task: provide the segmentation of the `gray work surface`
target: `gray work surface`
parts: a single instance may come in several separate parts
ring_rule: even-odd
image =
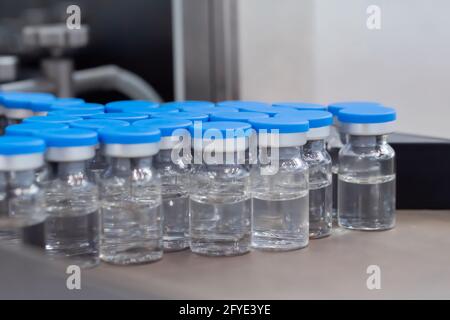
[[[27,255],[28,262],[18,261],[19,257],[4,257],[1,251],[0,298],[74,298],[213,299],[393,299],[397,298],[412,299],[450,299],[450,211],[399,211],[397,225],[393,230],[381,232],[361,232],[336,229],[331,237],[311,241],[308,248],[296,251],[278,253],[254,251],[248,254],[236,257],[214,258],[199,256],[186,251],[166,254],[160,262],[144,265],[123,267],[104,264],[94,269],[83,271],[82,290],[69,291],[65,287],[65,272],[61,265],[55,266],[32,254]],[[381,270],[381,290],[367,290],[366,281],[369,276],[366,272],[369,265],[378,265]]]

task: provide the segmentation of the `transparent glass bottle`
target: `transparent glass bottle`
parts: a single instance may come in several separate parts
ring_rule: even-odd
[[[31,137],[11,136],[0,137],[0,244],[25,244],[44,247],[44,235],[45,205],[44,194],[36,181],[36,171],[44,165],[44,158],[45,144],[43,140]]]
[[[331,235],[332,228],[332,161],[330,156],[326,149],[326,140],[330,133],[330,127],[333,121],[332,114],[326,111],[305,111],[299,112],[299,117],[305,117],[309,122],[309,130],[307,134],[308,142],[303,146],[304,158],[309,168],[309,232],[310,238],[316,239]]]
[[[191,175],[190,194],[190,245],[192,252],[203,255],[214,256],[228,256],[244,254],[250,251],[251,231],[251,200],[249,186],[249,172],[245,162],[245,151],[248,147],[248,135],[251,128],[249,124],[238,122],[218,122],[195,123],[190,129],[192,137],[194,152],[194,163]]]
[[[387,134],[393,132],[396,116],[395,109],[371,106],[349,107],[340,111],[338,115],[342,132],[348,134],[347,144],[342,148],[339,154],[338,197],[338,213],[339,225],[346,228],[360,230],[383,230],[393,228],[395,224],[395,205],[396,195],[395,187],[396,183],[395,164],[395,152],[387,143]]]
[[[306,133],[309,128],[307,119],[285,118],[252,119],[250,123],[257,132],[259,149],[258,165],[252,166],[252,202],[253,206],[252,223],[252,246],[258,249],[280,251],[299,249],[307,246],[309,241],[309,212],[308,165],[303,159],[303,146],[306,142]]]
[[[90,130],[96,131],[97,133],[102,129],[107,128],[122,127],[126,127],[130,125],[127,121],[113,120],[104,120],[86,119],[84,120],[71,122],[69,127]],[[103,154],[99,143],[96,147],[95,157],[90,160],[88,164],[88,172],[92,175],[98,185],[100,176],[103,171],[108,167],[107,159]]]
[[[183,250],[189,247],[189,180],[192,158],[190,151],[190,135],[187,129],[192,125],[192,121],[179,119],[148,119],[150,120],[137,121],[132,125],[142,127],[157,127],[161,132],[160,152],[155,157],[154,162],[154,166],[161,179],[161,184],[162,204],[161,208],[164,221],[164,251],[169,252]]]
[[[109,263],[123,265],[145,263],[161,259],[163,254],[163,222],[161,212],[161,186],[159,176],[154,168],[154,156],[159,152],[160,132],[157,128],[127,127],[106,128],[99,131],[101,146],[104,154],[108,159],[108,168],[100,175],[100,192],[102,207],[101,259]]]
[[[339,158],[339,152],[346,142],[346,134],[342,132],[339,128],[339,124],[338,115],[339,111],[345,108],[351,107],[366,106],[380,106],[380,104],[376,102],[360,101],[349,101],[345,102],[339,102],[333,103],[328,106],[328,110],[333,116],[333,124],[331,128],[330,134],[327,140],[327,149],[332,159],[332,181],[333,195],[332,208],[333,222],[337,224],[338,182]]]
[[[47,147],[46,159],[51,170],[48,179],[44,183],[46,195],[46,210],[48,217],[46,221],[46,249],[49,256],[56,258],[66,257],[70,263],[84,268],[95,267],[99,262],[99,244],[100,226],[98,188],[88,172],[88,163],[95,155],[95,147],[98,143],[97,133],[93,131],[69,128],[69,129],[50,130],[42,132],[40,136],[46,141]]]

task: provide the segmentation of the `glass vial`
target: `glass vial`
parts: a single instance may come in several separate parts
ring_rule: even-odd
[[[164,233],[163,235],[164,251],[169,252],[183,250],[189,248],[189,179],[192,157],[190,151],[191,146],[190,141],[190,135],[188,129],[192,124],[190,120],[174,119],[148,119],[150,120],[137,121],[132,125],[140,127],[157,127],[161,132],[160,152],[155,156],[154,165],[156,170],[161,180],[161,186],[162,204],[161,209],[164,222]]]
[[[14,244],[24,244],[37,246],[43,248],[44,242],[45,202],[43,192],[36,181],[36,171],[44,165],[44,158],[45,144],[43,140],[31,137],[17,136],[0,137],[0,243],[9,245]]]
[[[315,239],[330,236],[332,229],[332,161],[330,156],[326,149],[326,140],[329,136],[330,132],[330,127],[333,121],[332,113],[324,111],[300,111],[299,117],[305,117],[309,122],[309,130],[306,136],[308,140],[303,149],[304,153],[304,159],[308,165],[309,169],[309,232],[310,238]]]
[[[230,256],[243,254],[249,252],[251,239],[251,199],[249,189],[249,173],[248,168],[245,164],[245,152],[248,147],[248,135],[251,128],[249,124],[238,122],[217,122],[194,122],[194,126],[190,127],[194,151],[193,167],[190,186],[190,245],[192,252],[203,255],[214,256]]]
[[[284,118],[250,119],[250,123],[257,132],[258,136],[258,165],[252,166],[252,202],[253,206],[252,219],[252,246],[257,249],[280,251],[292,250],[307,247],[309,240],[309,214],[308,165],[303,159],[303,146],[307,141],[306,134],[309,128],[308,121],[304,119]]]
[[[100,229],[98,188],[88,172],[88,163],[95,155],[95,147],[98,141],[96,132],[87,130],[69,128],[69,129],[50,130],[42,132],[40,136],[46,141],[47,147],[46,159],[51,171],[48,178],[44,183],[46,195],[46,210],[48,217],[46,221],[46,249],[49,256],[57,258],[66,257],[70,262],[83,268],[95,267],[99,262],[99,241]]]
[[[159,176],[154,168],[154,156],[159,152],[160,132],[157,128],[129,127],[106,128],[99,131],[100,140],[103,153],[108,159],[108,167],[100,176],[100,192],[102,207],[101,259],[106,262],[114,264],[124,265],[146,263],[161,259],[163,254],[163,243],[162,232],[163,222],[161,212],[161,189]]]
[[[395,152],[387,143],[387,134],[393,132],[396,116],[395,110],[390,108],[371,106],[356,106],[341,110],[338,114],[341,130],[348,135],[348,141],[339,154],[338,197],[338,213],[339,225],[346,228],[360,230],[383,230],[393,228],[395,224],[395,205],[396,195],[395,186],[396,182],[395,165]]]

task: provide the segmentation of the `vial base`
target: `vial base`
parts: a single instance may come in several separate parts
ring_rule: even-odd
[[[340,175],[339,180],[338,218],[340,226],[348,229],[373,231],[392,229],[395,225],[395,175],[391,175],[361,180]]]
[[[206,199],[197,199],[191,196],[190,203],[191,220],[190,233],[190,247],[192,252],[202,255],[213,256],[232,256],[245,254],[250,251],[251,229],[250,230],[251,210],[251,199],[236,198],[234,202],[208,203]]]
[[[107,248],[103,250],[100,256],[101,260],[107,263],[118,265],[143,264],[160,260],[163,256],[163,250],[158,250],[149,249],[144,246],[135,243],[133,244],[129,244],[128,248],[125,248],[124,251],[117,251],[117,247],[110,251]]]
[[[114,203],[103,203],[102,211],[103,223],[103,230],[101,240],[101,259],[106,262],[113,264],[125,265],[134,264],[142,264],[156,261],[161,259],[163,254],[162,225],[160,215],[160,205],[158,204],[151,207],[150,204],[129,202],[125,201]]]
[[[163,244],[165,252],[172,252],[184,250],[189,248],[189,240],[187,235],[189,227],[189,198],[186,194],[181,195],[179,194],[171,195],[163,195],[162,212],[164,219],[164,238]]]
[[[185,250],[189,248],[189,241],[184,235],[182,236],[165,236],[164,239],[163,244],[164,252],[173,252]]]
[[[329,184],[316,189],[310,189],[309,194],[309,237],[312,239],[317,239],[325,237],[331,235],[332,227],[332,184]]]
[[[306,192],[296,199],[282,200],[266,200],[253,197],[253,218],[252,247],[256,249],[274,251],[286,251],[304,248],[308,245],[309,239],[309,199],[308,192]]]
[[[59,258],[63,257],[69,260],[71,264],[77,265],[82,268],[89,268],[94,267],[99,264],[99,212],[95,211],[83,215],[71,216],[65,216],[63,212],[56,217],[53,212],[47,219],[45,227],[47,236],[46,239],[46,249],[49,256],[55,258]]]

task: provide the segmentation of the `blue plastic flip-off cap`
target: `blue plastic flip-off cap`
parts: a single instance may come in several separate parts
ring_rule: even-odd
[[[151,119],[134,122],[132,126],[147,127],[154,127],[158,128],[161,132],[161,136],[165,137],[166,136],[172,136],[173,132],[179,129],[186,129],[193,124],[190,120],[178,119],[165,119],[159,118],[161,119]]]
[[[161,104],[161,108],[168,108],[166,107],[173,108],[177,108],[182,111],[185,108],[208,108],[215,107],[215,103],[207,101],[202,101],[190,100],[188,101],[174,101]],[[200,112],[202,111],[194,110],[187,110],[185,111],[194,112]]]
[[[68,109],[64,110],[52,111],[48,113],[48,116],[67,116],[71,117],[88,118],[95,115],[104,114],[104,111],[100,110],[87,110],[75,108],[73,109]]]
[[[70,128],[66,129],[62,129],[48,130],[44,131],[38,135],[40,138],[44,139],[48,147],[58,148],[73,147],[90,146],[94,146],[98,144],[98,136],[96,131],[90,130],[81,129],[75,128]]]
[[[297,118],[307,119],[309,122],[309,128],[317,128],[324,127],[332,125],[333,121],[333,116],[330,112],[326,111],[316,110],[302,110],[304,111],[299,111],[293,114],[279,114],[275,116],[275,118],[288,119],[299,119]]]
[[[321,110],[325,111],[327,110],[327,106],[319,104],[300,102],[277,102],[272,104],[272,106],[277,107],[284,107],[291,108],[295,110]]]
[[[161,133],[159,129],[155,127],[130,126],[126,127],[106,128],[99,131],[100,140],[102,144],[140,144],[155,143],[161,141]]]
[[[71,110],[83,110],[96,111],[100,111],[104,112],[105,107],[101,104],[93,103],[75,103],[73,104],[66,104],[61,105],[55,104],[50,106],[50,107],[52,111]]]
[[[382,123],[391,122],[396,120],[396,111],[392,108],[373,105],[353,105],[353,106],[342,109],[338,112],[338,120],[343,123],[356,123],[363,124]]]
[[[70,127],[75,128],[93,130],[98,132],[102,129],[106,128],[117,127],[126,127],[130,125],[130,123],[125,121],[118,120],[98,119],[85,119],[83,120],[74,122],[70,124]]]
[[[107,103],[105,107],[106,112],[109,113],[121,112],[126,113],[135,113],[135,109],[142,110],[142,108],[146,108],[148,109],[153,108],[158,108],[159,104],[155,102],[148,101],[142,100],[125,100],[121,101],[118,101]]]
[[[221,112],[219,113],[215,113],[210,116],[210,120],[213,121],[230,121],[247,122],[252,119],[261,118],[267,118],[270,116],[265,113],[253,112]]]
[[[89,119],[108,120],[117,120],[126,121],[131,123],[135,121],[143,120],[148,119],[148,115],[143,114],[129,113],[107,113],[103,114],[99,114],[88,117]]]
[[[271,118],[263,118],[253,119],[249,121],[253,128],[258,132],[262,130],[268,130],[266,131],[274,130],[278,130],[278,132],[282,134],[293,133],[298,133],[307,132],[309,129],[309,121],[305,118],[294,117],[290,118],[278,117]]]
[[[68,124],[58,123],[54,123],[37,122],[33,123],[25,123],[10,125],[5,128],[5,135],[26,136],[34,136],[45,130],[64,129],[69,128]]]
[[[193,121],[200,121],[205,122],[209,120],[209,115],[203,113],[185,112],[179,112],[177,113],[165,113],[157,114],[153,115],[153,118],[157,118],[176,119],[183,119]]]
[[[337,116],[338,112],[343,109],[348,107],[357,106],[355,107],[366,106],[381,106],[381,104],[377,102],[363,101],[349,101],[345,102],[336,102],[329,105],[328,106],[328,111],[334,115],[335,116]]]
[[[22,136],[2,136],[0,139],[0,156],[8,156],[23,155],[39,153],[44,153],[46,146],[45,141],[39,138]]]
[[[56,116],[50,115],[48,116],[35,116],[27,118],[23,120],[23,123],[56,123],[69,124],[73,122],[80,121],[83,119],[81,117],[77,117],[65,116],[64,115],[60,116],[54,115]]]

